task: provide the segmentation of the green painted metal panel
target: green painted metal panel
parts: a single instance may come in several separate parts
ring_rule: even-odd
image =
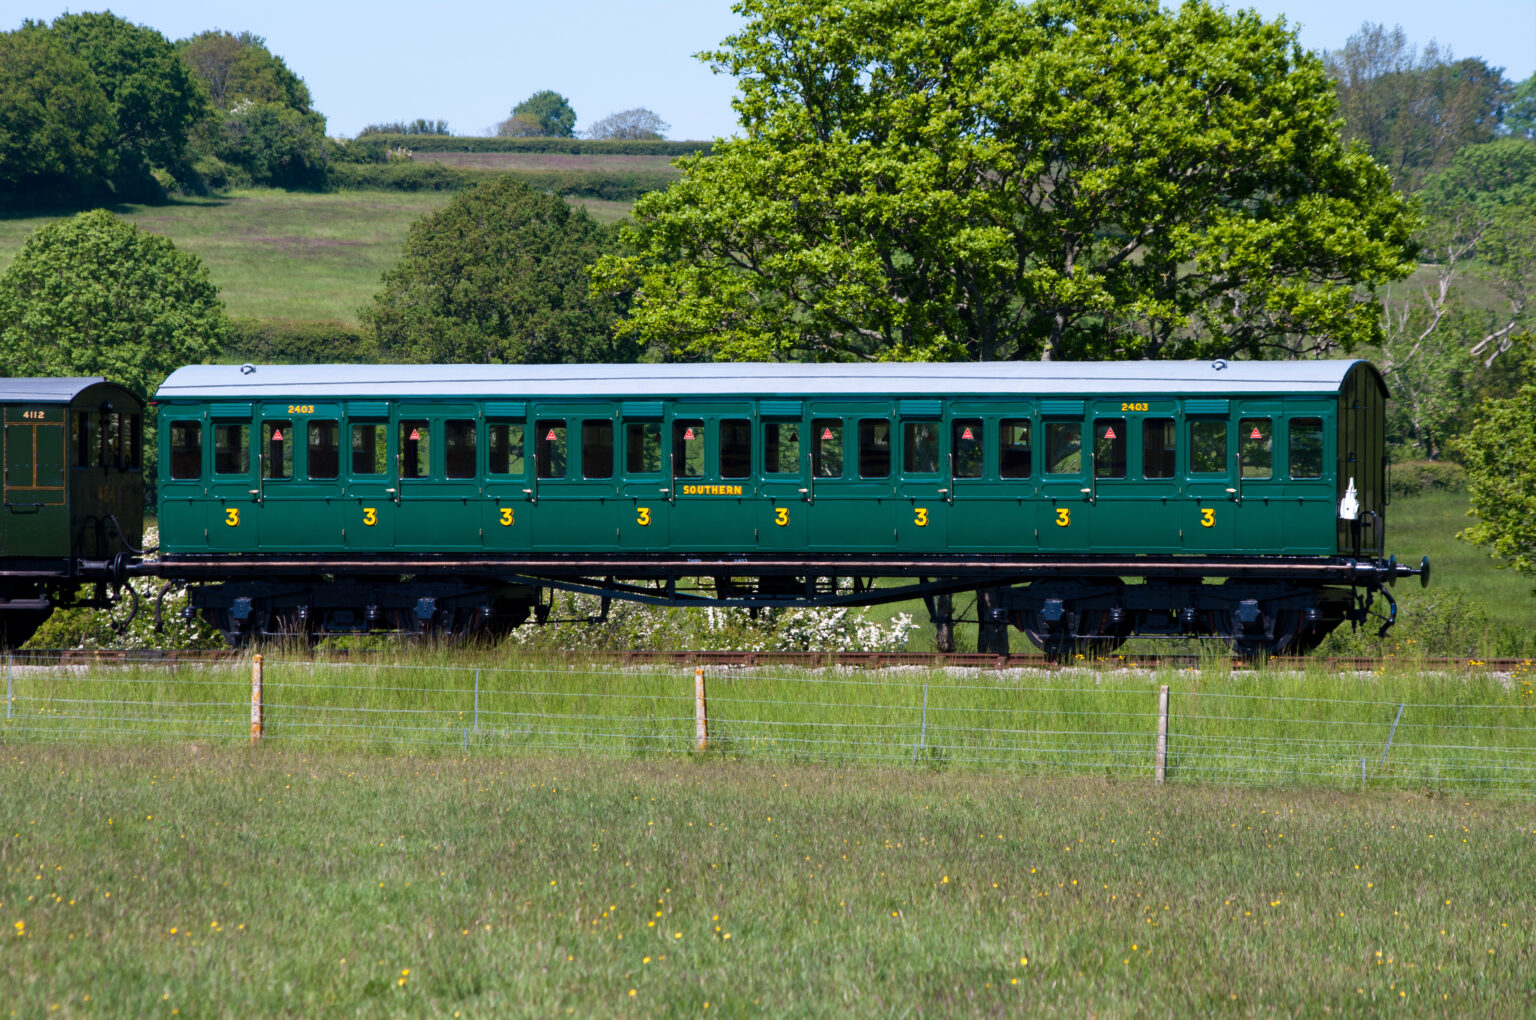
[[[663,417],[664,406],[662,401],[646,401],[628,400],[621,403],[621,415],[626,418],[645,419],[658,419]]]
[[[1225,399],[1193,399],[1185,401],[1184,406],[1186,414],[1201,414],[1224,415],[1229,413],[1229,401]]]
[[[514,401],[492,400],[486,402],[484,406],[484,415],[488,418],[521,419],[526,418],[527,401]]]
[[[901,417],[906,418],[936,418],[942,415],[943,401],[936,399],[904,399],[899,402],[898,410]]]
[[[1040,402],[1041,413],[1045,415],[1082,415],[1084,408],[1084,400],[1070,400],[1048,399]]]
[[[762,400],[759,405],[761,417],[790,418],[798,418],[802,416],[803,410],[803,401],[797,400]]]
[[[377,418],[387,418],[389,414],[389,403],[384,401],[351,401],[347,407],[348,416],[355,419],[362,418],[372,419]]]
[[[209,413],[211,417],[220,418],[247,418],[251,416],[252,405],[247,402],[242,403],[232,402],[217,402],[209,405]]]

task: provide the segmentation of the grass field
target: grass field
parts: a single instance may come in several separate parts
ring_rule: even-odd
[[[8,822],[0,844],[1,1000],[13,1016],[595,1016],[1376,1015],[1389,1006],[1413,1015],[1518,1016],[1536,1008],[1536,900],[1522,864],[1536,849],[1531,806],[1405,795],[1233,791],[947,773],[752,765],[711,758],[621,762],[535,757],[507,759],[282,753],[270,749],[9,747],[0,762]]]
[[[231,315],[238,317],[357,323],[356,312],[379,291],[381,275],[396,262],[409,225],[445,204],[453,196],[444,193],[346,192],[334,194],[314,194],[265,189],[236,192],[220,198],[180,200],[166,205],[115,207],[114,212],[145,230],[166,236],[204,261]],[[15,217],[0,219],[0,270],[9,265],[30,231],[57,217]]]

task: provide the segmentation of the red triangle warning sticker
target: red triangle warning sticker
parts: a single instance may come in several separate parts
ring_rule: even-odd
[[[409,435],[408,440],[411,441],[419,441],[420,439],[419,431],[413,428]]]
[[[545,442],[553,442],[557,441],[555,430],[551,427],[548,431],[545,437]]]
[[[964,440],[974,441],[974,436],[972,431],[969,427],[965,427],[962,432],[961,439]]]
[[[1251,439],[1263,439],[1259,428],[1256,425],[1252,430],[1249,437]]]
[[[1111,440],[1118,438],[1112,426],[1107,427],[1103,438]]]
[[[693,430],[691,427],[686,429],[684,436],[684,441],[691,441],[695,439],[695,435]]]
[[[821,437],[822,440],[833,440],[833,435],[832,431],[829,427],[824,429],[824,431]]]
[[[271,437],[272,441],[277,442],[283,441],[283,436],[280,429],[274,429]]]

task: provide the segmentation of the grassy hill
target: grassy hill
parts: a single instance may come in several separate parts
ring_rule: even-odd
[[[373,300],[383,273],[395,263],[409,226],[452,200],[449,192],[345,192],[322,194],[258,189],[209,198],[188,198],[161,205],[121,205],[111,211],[147,231],[167,236],[181,248],[197,254],[207,266],[231,315],[238,318],[299,321],[332,321],[355,326],[358,309]],[[31,231],[58,218],[58,214],[0,217],[0,272],[8,267]],[[579,200],[599,222],[614,222],[628,214],[630,203]],[[477,154],[475,158],[504,155],[550,159],[563,157],[514,154]],[[621,156],[610,159],[651,159]]]

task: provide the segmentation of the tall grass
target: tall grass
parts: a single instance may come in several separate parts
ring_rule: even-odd
[[[1233,673],[1229,668],[889,671],[712,668],[705,673],[709,753],[741,760],[909,766],[1143,778],[1153,775],[1159,688],[1171,688],[1167,774],[1176,782],[1355,788],[1362,786],[1529,794],[1536,790],[1536,668],[1527,663],[1509,673],[1429,671],[1402,664],[1369,673],[1265,669]],[[620,757],[687,754],[695,750],[695,676],[688,668],[626,668],[565,662],[475,663],[467,652],[446,663],[420,652],[392,660],[330,662],[268,656],[264,663],[265,739],[282,746],[353,745],[385,750],[436,748],[497,755],[562,751]],[[19,667],[11,672],[11,710],[0,736],[19,740],[245,740],[249,731],[250,664],[226,661],[209,664]]]

